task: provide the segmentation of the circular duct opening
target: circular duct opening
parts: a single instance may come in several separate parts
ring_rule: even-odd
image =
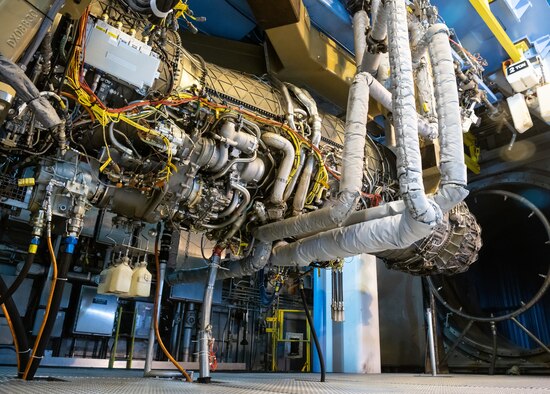
[[[448,324],[445,335],[450,345],[468,325],[469,319],[457,315],[464,314],[478,318],[469,329],[459,348],[470,357],[490,361],[493,350],[491,319],[513,314],[527,305],[543,291],[550,264],[550,249],[548,229],[543,223],[550,216],[550,191],[542,187],[523,184],[498,186],[498,190],[484,189],[473,192],[466,202],[481,226],[483,245],[479,253],[479,259],[467,272],[449,277],[437,277],[432,280],[441,296],[455,312],[448,315],[448,308],[440,308],[440,314]],[[543,354],[545,350],[510,318],[496,322],[497,338],[497,353],[499,360]],[[514,318],[545,344],[550,344],[550,292],[546,291],[534,304]]]

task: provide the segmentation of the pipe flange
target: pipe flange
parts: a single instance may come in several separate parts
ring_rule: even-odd
[[[372,54],[385,53],[387,53],[388,49],[387,39],[386,38],[382,40],[376,40],[372,37],[371,32],[372,30],[369,26],[366,30],[366,35],[367,51]]]

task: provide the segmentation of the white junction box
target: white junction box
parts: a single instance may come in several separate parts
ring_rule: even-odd
[[[520,133],[524,132],[533,126],[533,124],[525,98],[524,94],[518,93],[513,96],[508,97],[507,100],[513,121],[514,126],[516,130]]]
[[[538,84],[540,78],[537,71],[533,66],[528,60],[522,60],[507,67],[506,72],[506,78],[516,93],[523,92],[531,88]]]
[[[550,122],[550,84],[548,84],[537,87],[536,91],[537,95],[539,109],[542,117],[546,122]]]
[[[141,89],[145,86],[151,87],[155,80],[159,76],[158,71],[160,61],[150,46],[99,19],[94,25],[90,27],[87,36],[86,48],[84,63],[111,75],[119,80]]]

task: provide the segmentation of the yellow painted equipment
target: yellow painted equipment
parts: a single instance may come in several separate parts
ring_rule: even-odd
[[[301,370],[303,372],[309,372],[311,369],[311,336],[310,327],[306,319],[306,338],[302,340],[290,339],[284,339],[284,329],[285,315],[291,313],[304,314],[304,310],[276,309],[273,316],[265,319],[268,325],[266,329],[266,333],[271,333],[271,344],[272,354],[271,371],[277,371],[277,348],[280,343],[305,343],[305,356],[306,360]]]

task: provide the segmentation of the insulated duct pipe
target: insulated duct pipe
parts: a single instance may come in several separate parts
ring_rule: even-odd
[[[387,89],[375,78],[369,74],[370,96],[383,107],[390,112],[392,111],[392,96],[391,92]],[[418,132],[421,136],[430,140],[434,140],[438,134],[437,125],[432,123],[428,121],[422,116],[418,116]]]
[[[352,23],[354,35],[354,45],[355,61],[357,65],[362,64],[364,54],[365,54],[367,49],[366,42],[366,33],[369,26],[369,19],[367,14],[365,10],[361,9],[353,14],[353,18]]]
[[[372,26],[366,38],[366,43],[367,43],[364,54],[360,62],[357,61],[360,71],[365,71],[375,75],[377,74],[380,62],[381,50],[380,46],[385,44],[383,44],[387,36],[387,9],[384,4],[387,0],[382,0],[373,2],[371,14],[372,20]]]
[[[406,210],[404,213],[360,223],[342,228],[335,229],[302,239],[290,244],[276,246],[273,250],[270,262],[275,266],[307,266],[313,261],[324,261],[339,258],[349,257],[364,253],[374,254],[389,249],[400,249],[408,246],[431,233],[434,225],[416,221]]]
[[[265,267],[271,254],[272,246],[271,242],[261,242],[256,245],[249,255],[243,259],[231,261],[227,264],[222,264],[223,268],[218,271],[216,280],[239,277],[250,275]],[[178,270],[167,276],[166,282],[170,285],[174,285],[184,283],[192,283],[206,280],[209,271],[209,267],[203,267],[199,268]]]
[[[466,187],[467,183],[467,170],[464,162],[463,141],[463,136],[461,124],[461,117],[454,65],[448,36],[449,32],[447,27],[443,24],[435,24],[430,27],[426,34],[429,38],[428,48],[434,72],[434,91],[437,108],[440,149],[440,165],[441,179],[440,188],[433,198],[443,211],[448,211],[465,199],[468,194]]]
[[[313,212],[297,216],[281,221],[262,226],[253,233],[255,237],[263,241],[272,241],[306,233],[322,231],[328,228],[333,228],[341,225],[354,210],[362,188],[362,184],[364,160],[364,150],[366,134],[366,126],[368,113],[369,91],[369,79],[373,78],[365,73],[359,73],[355,77],[349,92],[346,126],[345,127],[342,173],[339,189],[339,197],[332,205]]]
[[[442,215],[438,207],[429,201],[425,193],[422,175],[422,167],[418,135],[418,115],[416,111],[415,90],[407,21],[407,13],[404,0],[390,0],[386,6],[389,14],[388,29],[390,37],[389,44],[389,57],[392,76],[394,95],[392,103],[392,108],[397,144],[397,174],[399,179],[400,193],[411,216],[417,221],[434,224],[442,219]],[[458,101],[456,105],[458,109]]]

